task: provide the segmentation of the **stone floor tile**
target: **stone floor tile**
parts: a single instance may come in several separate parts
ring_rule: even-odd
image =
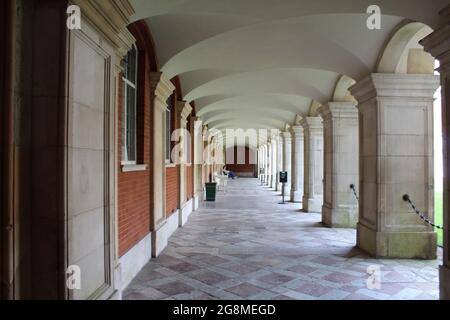
[[[438,299],[438,267],[442,258],[442,250],[438,250],[439,259],[431,261],[399,259],[374,259],[355,247],[356,233],[354,229],[336,229],[322,227],[320,213],[299,213],[299,204],[289,203],[283,206],[277,205],[281,197],[268,188],[259,186],[257,179],[238,179],[229,183],[228,193],[218,193],[216,202],[203,204],[191,217],[186,225],[176,231],[169,241],[169,245],[158,258],[151,260],[123,292],[123,299],[226,299],[230,300],[243,299],[340,299],[349,300],[372,299]],[[369,276],[366,268],[373,265],[381,266],[381,290],[368,290],[366,282]]]

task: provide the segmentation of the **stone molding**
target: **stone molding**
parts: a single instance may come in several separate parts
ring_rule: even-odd
[[[441,62],[439,69],[443,71],[444,69],[448,71],[450,68],[450,5],[440,11],[440,15],[444,18],[445,24],[420,41],[418,42],[425,47],[423,48]]]
[[[167,99],[168,99],[175,89],[175,87],[166,77],[162,72],[152,72],[150,75],[150,80],[151,90],[154,96],[159,103],[160,104],[155,104],[154,108],[159,108],[161,112],[165,111],[164,109],[166,106]]]
[[[318,110],[320,117],[324,120],[330,120],[334,118],[354,118],[358,116],[358,111],[356,107],[356,103],[352,102],[336,102],[332,101],[334,102],[329,102],[321,106]]]
[[[361,104],[372,99],[393,98],[403,98],[428,99],[432,98],[440,83],[439,76],[435,75],[409,74],[388,74],[374,73],[365,78],[357,83],[349,89],[353,95],[358,101]]]
[[[114,49],[125,55],[134,41],[134,39],[126,29],[126,27],[131,21],[131,17],[135,12],[131,4],[128,0],[111,0],[107,1],[97,0],[92,0],[88,1],[84,0],[71,0],[70,3],[79,6],[84,20],[88,21],[94,28],[98,32],[112,45]]]
[[[291,132],[292,130],[293,137],[298,138],[303,138],[304,134],[304,128],[300,125],[295,126],[291,127]]]
[[[289,131],[286,131],[282,132],[283,137],[286,143],[287,141],[287,143],[290,142],[292,139],[292,133]]]
[[[323,125],[322,120],[319,116],[315,117],[307,117],[303,118],[300,124],[304,129],[304,131],[315,131],[319,130],[321,133],[323,129]]]

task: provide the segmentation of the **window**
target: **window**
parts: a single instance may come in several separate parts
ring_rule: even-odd
[[[123,97],[122,134],[122,162],[125,164],[136,164],[137,155],[136,148],[136,113],[137,91],[137,49],[133,44],[133,48],[128,53],[124,61],[123,92]]]
[[[172,118],[174,110],[174,102],[173,95],[171,95],[168,99],[166,105],[167,105],[166,110],[166,118],[165,143],[166,163],[171,163],[171,158],[172,144],[171,137],[173,129],[172,122]]]

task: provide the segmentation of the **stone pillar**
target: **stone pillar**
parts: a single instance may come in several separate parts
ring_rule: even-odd
[[[280,133],[277,138],[278,143],[277,148],[277,175],[278,173],[277,180],[277,186],[276,191],[280,191],[281,192],[282,185],[279,181],[279,172],[282,171],[283,171],[283,137]]]
[[[436,233],[417,216],[402,198],[404,194],[408,194],[419,208],[431,219],[433,219],[434,207],[433,134],[433,96],[439,85],[438,76],[430,75],[372,74],[349,89],[359,102],[360,126],[360,206],[359,219],[357,231],[358,246],[372,255],[382,257],[436,259]]]
[[[305,139],[304,148],[304,164],[305,168],[304,179],[304,194],[302,204],[303,206],[302,210],[306,212],[320,212],[323,204],[323,127],[321,117],[307,117],[302,119],[300,124],[303,126]]]
[[[290,198],[291,202],[301,202],[303,196],[304,174],[304,162],[303,158],[304,146],[304,140],[303,127],[299,126],[291,126],[292,134],[292,166],[291,189]]]
[[[290,196],[291,191],[291,187],[292,165],[292,135],[290,131],[286,131],[282,133],[283,137],[283,171],[286,171],[288,174],[288,181],[285,185],[285,189],[284,191],[285,195]]]
[[[193,164],[194,174],[193,172],[194,178],[194,210],[198,209],[200,201],[202,197],[202,178],[203,156],[203,146],[202,125],[202,121],[198,118],[193,116],[192,120],[194,121],[194,145]]]
[[[441,13],[446,20],[446,24],[435,31],[421,42],[425,49],[440,61],[440,66],[439,70],[441,78],[442,110],[443,138],[443,164],[444,174],[443,207],[444,225],[446,229],[444,232],[444,248],[443,263],[440,267],[440,298],[443,300],[450,300],[450,236],[449,232],[450,224],[450,220],[449,199],[450,191],[448,178],[450,173],[450,144],[450,112],[446,111],[450,109],[450,6],[447,6]]]
[[[358,191],[359,172],[358,163],[358,111],[355,107],[355,103],[351,102],[330,102],[319,108],[319,112],[323,120],[324,150],[324,203],[322,207],[322,222],[329,227],[342,227],[355,228],[358,220],[358,203],[349,186],[353,183]]]
[[[178,205],[179,219],[179,226],[183,226],[187,221],[188,216],[192,211],[192,206],[187,209],[186,179],[186,167],[188,159],[187,158],[188,150],[186,150],[189,146],[186,140],[190,138],[187,132],[187,119],[192,111],[192,107],[185,101],[178,101],[176,106],[177,110],[177,115],[180,120],[180,130],[178,136],[179,140],[179,159],[178,164],[179,184],[178,188],[179,192],[179,201]]]
[[[278,165],[277,158],[278,142],[276,138],[277,137],[272,137],[271,150],[272,151],[271,158],[271,164],[272,162],[271,171],[271,182],[270,187],[274,189],[275,190],[277,190],[277,171]]]
[[[271,181],[272,177],[271,178],[272,166],[272,160],[271,162],[272,156],[272,151],[271,142],[268,142],[266,149],[266,185],[269,186],[270,186]]]
[[[165,131],[166,101],[175,89],[172,83],[160,72],[151,73],[151,80],[153,104],[153,170],[152,174],[153,184],[153,214],[152,225],[153,229],[152,242],[152,252],[153,256],[157,257],[167,245],[168,240],[167,237],[165,218]]]

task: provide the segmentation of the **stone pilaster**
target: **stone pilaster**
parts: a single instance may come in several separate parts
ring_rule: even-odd
[[[433,219],[434,207],[433,132],[433,95],[440,84],[437,76],[427,75],[372,74],[349,89],[359,102],[360,126],[360,210],[357,230],[358,246],[374,256],[398,258],[417,258],[432,259],[436,258],[436,233],[418,217],[402,199],[404,194],[408,194],[419,208],[431,219]]]
[[[304,149],[304,164],[305,168],[304,179],[304,194],[302,203],[303,207],[302,210],[306,212],[320,212],[323,204],[323,130],[322,119],[319,117],[304,117],[300,123],[304,129],[305,142]]]
[[[202,176],[203,154],[203,148],[202,125],[202,121],[197,117],[193,117],[191,121],[194,121],[194,148],[193,161],[194,191],[194,210],[197,210],[202,196]]]
[[[266,181],[265,181],[267,186],[270,186],[272,179],[272,142],[268,142],[266,150],[266,160],[267,158],[266,165]]]
[[[270,187],[276,191],[278,182],[277,181],[277,177],[278,161],[277,163],[278,155],[277,156],[278,148],[278,142],[277,138],[274,136],[272,137],[271,150],[272,148],[271,160],[272,164],[271,169],[271,180]]]
[[[288,181],[289,182],[285,183],[285,188],[284,193],[286,196],[290,196],[291,191],[291,187],[292,165],[292,134],[290,131],[286,131],[282,133],[283,137],[283,171],[286,171],[288,174]]]
[[[167,245],[167,240],[165,229],[165,151],[165,129],[166,101],[175,89],[173,85],[161,72],[151,74],[151,83],[153,103],[153,192],[153,214],[152,225],[153,229],[152,242],[152,252],[153,256],[157,257]]]
[[[291,127],[292,133],[292,170],[291,185],[290,198],[291,202],[301,202],[303,197],[304,173],[304,159],[303,155],[304,149],[304,138],[303,127],[298,125]]]
[[[187,158],[188,150],[186,150],[189,146],[186,140],[190,138],[188,132],[186,132],[187,126],[187,119],[192,111],[192,107],[185,101],[179,101],[176,106],[177,110],[177,115],[180,120],[180,129],[178,137],[179,139],[179,149],[180,151],[178,164],[179,184],[178,188],[179,194],[179,202],[178,206],[179,212],[179,225],[182,226],[186,223],[188,214],[192,212],[192,208],[186,208],[187,203],[186,184],[186,167],[188,159]]]
[[[279,134],[277,138],[278,143],[277,150],[277,175],[278,173],[277,180],[277,186],[276,191],[280,191],[281,192],[282,185],[279,181],[279,172],[283,170],[283,138],[282,134]]]
[[[449,232],[450,224],[450,220],[449,199],[450,191],[448,178],[450,173],[450,119],[450,113],[447,111],[450,107],[450,4],[440,14],[445,18],[446,23],[423,40],[421,42],[425,50],[432,54],[434,57],[440,61],[440,66],[439,70],[441,78],[442,107],[443,113],[442,117],[443,123],[443,148],[444,152],[443,156],[444,178],[443,201],[443,207],[444,225],[446,229],[444,232],[444,250],[443,263],[440,267],[440,298],[443,300],[450,300],[450,236]]]
[[[358,112],[353,102],[329,102],[318,109],[323,121],[324,143],[324,203],[322,207],[322,222],[326,225],[332,227],[355,227],[358,219],[358,203],[349,187],[352,183],[358,188],[359,173],[358,166]]]

